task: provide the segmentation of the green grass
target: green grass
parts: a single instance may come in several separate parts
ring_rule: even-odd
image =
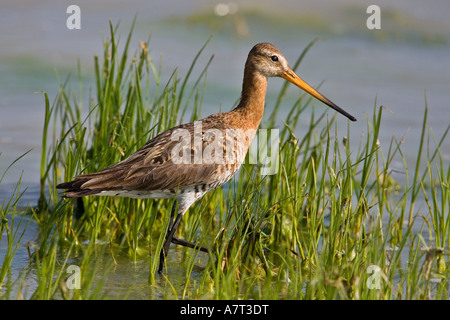
[[[172,246],[165,276],[155,273],[173,200],[139,200],[105,197],[87,197],[80,201],[61,199],[55,188],[57,183],[70,180],[78,173],[94,172],[124,159],[157,134],[181,122],[189,114],[189,120],[201,119],[202,99],[206,90],[206,71],[213,58],[199,61],[205,44],[194,58],[188,72],[183,78],[175,69],[166,82],[162,82],[162,66],[155,63],[149,55],[147,42],[141,42],[132,55],[132,29],[125,40],[125,47],[119,53],[116,27],[111,24],[110,39],[104,43],[104,56],[95,58],[95,87],[89,94],[89,106],[83,106],[84,94],[79,67],[78,74],[78,91],[70,88],[71,80],[60,81],[60,91],[52,103],[44,92],[45,120],[41,169],[41,196],[37,207],[31,211],[40,228],[39,236],[30,247],[30,258],[23,281],[35,278],[36,285],[27,297],[34,299],[117,299],[139,297],[157,299],[448,299],[448,257],[450,226],[450,167],[440,151],[447,133],[438,140],[428,128],[426,105],[416,167],[408,167],[399,142],[394,136],[388,147],[380,146],[378,138],[384,108],[375,105],[372,115],[366,117],[367,129],[356,144],[349,123],[345,137],[339,136],[335,119],[304,110],[313,110],[311,98],[302,95],[290,107],[284,99],[287,85],[282,88],[274,106],[268,105],[261,128],[275,128],[280,108],[291,108],[279,131],[279,171],[274,175],[261,176],[261,165],[244,164],[238,174],[227,185],[208,194],[189,209],[178,230],[178,236],[208,246],[209,255],[190,249]],[[19,218],[9,202],[1,208],[1,233],[6,235],[8,253],[0,271],[1,298],[16,299],[8,293],[16,283],[5,281],[17,245],[23,245],[21,238],[5,221]],[[399,185],[392,173],[393,160],[403,162],[405,182]],[[71,289],[70,264],[80,268],[80,289]],[[305,136],[296,136],[299,119],[309,117]],[[311,42],[294,65],[296,69],[314,42]],[[197,78],[192,78],[194,68],[201,68]],[[18,187],[11,199],[20,195]]]

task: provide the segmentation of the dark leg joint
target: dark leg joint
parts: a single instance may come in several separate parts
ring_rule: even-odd
[[[208,252],[208,249],[204,246],[199,246],[198,244],[174,237],[172,239],[172,243],[195,249],[199,248],[200,251],[204,252]]]

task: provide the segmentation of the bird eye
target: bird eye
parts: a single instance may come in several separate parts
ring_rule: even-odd
[[[273,55],[272,57],[271,55],[271,60],[275,62],[279,60],[277,55]]]

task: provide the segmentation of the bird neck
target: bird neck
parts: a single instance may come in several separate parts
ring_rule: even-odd
[[[249,128],[257,130],[263,116],[267,83],[267,78],[263,75],[255,70],[250,64],[247,64],[245,69],[242,90],[241,99],[237,107],[232,111],[238,112],[243,120],[247,122]]]

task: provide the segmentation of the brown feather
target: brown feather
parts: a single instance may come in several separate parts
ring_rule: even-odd
[[[268,43],[261,43],[254,46],[249,54],[245,65],[241,99],[237,107],[233,111],[214,114],[200,120],[202,128],[201,135],[201,155],[212,148],[211,158],[222,160],[222,163],[212,162],[196,163],[196,138],[196,123],[183,124],[168,130],[160,134],[146,143],[143,147],[126,159],[114,165],[96,173],[79,175],[72,181],[57,185],[57,188],[67,189],[66,197],[75,197],[115,190],[144,191],[148,194],[153,191],[170,190],[186,190],[206,185],[205,192],[226,182],[239,168],[258,127],[263,115],[267,83],[267,77],[280,76],[302,88],[306,87],[289,67],[287,61],[276,47]],[[180,132],[176,130],[186,130],[190,138],[190,163],[174,163],[173,152],[175,146],[181,148],[180,135],[178,140],[174,139],[174,135]],[[306,85],[308,91],[322,101],[342,113],[347,113]],[[223,134],[218,149],[213,148],[215,140],[206,133],[211,133],[211,129]],[[231,130],[234,134],[233,138],[226,134]],[[215,153],[223,150],[222,155]]]

